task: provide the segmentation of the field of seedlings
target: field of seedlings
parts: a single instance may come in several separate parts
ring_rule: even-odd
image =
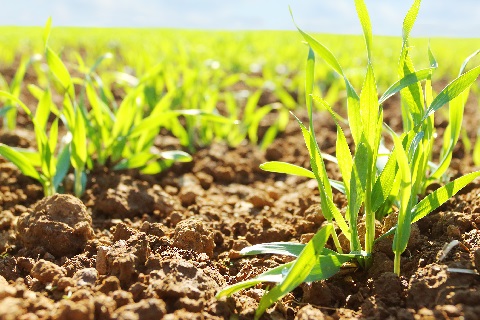
[[[276,319],[478,319],[480,314],[480,88],[480,39],[410,38],[421,2],[416,0],[405,16],[401,37],[374,37],[364,0],[354,0],[363,36],[308,34],[296,20],[297,32],[263,31],[235,32],[152,29],[98,29],[53,27],[50,19],[43,28],[0,27],[0,292],[0,319]]]

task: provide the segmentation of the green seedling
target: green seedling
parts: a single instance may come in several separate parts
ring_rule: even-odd
[[[36,62],[40,59],[40,55],[34,55],[30,57],[23,57],[11,82],[9,86],[3,78],[1,79],[7,92],[9,92],[13,97],[17,99],[19,98],[22,87],[23,80],[27,71],[28,67],[32,64]],[[16,128],[17,122],[17,111],[18,107],[16,104],[16,100],[7,99],[5,104],[0,110],[0,117],[4,117],[4,125],[6,129],[13,130]]]
[[[234,94],[230,92],[224,92],[225,105],[231,120],[230,125],[224,124],[219,124],[214,127],[214,133],[217,138],[226,140],[229,145],[234,147],[240,145],[246,138],[255,145],[259,144],[261,149],[266,149],[273,141],[279,132],[283,131],[288,123],[289,117],[289,112],[283,103],[272,103],[261,106],[258,106],[259,100],[263,92],[262,88],[247,96],[244,109],[242,108],[236,100]],[[261,139],[258,134],[261,121],[267,116],[275,111],[277,117],[273,125],[269,127]]]
[[[85,167],[87,159],[87,141],[84,115],[80,107],[77,103],[74,82],[67,68],[60,58],[48,44],[51,28],[52,21],[50,17],[47,21],[43,35],[45,50],[45,58],[49,68],[53,76],[53,82],[56,86],[58,90],[63,96],[63,108],[60,116],[71,135],[70,152],[70,156],[71,164],[74,169],[74,194],[79,198],[83,193],[85,188],[86,178]]]
[[[480,74],[480,65],[464,73],[448,85],[434,98],[431,88],[431,76],[436,64],[431,53],[430,57],[431,67],[415,71],[408,55],[408,36],[418,13],[420,1],[416,0],[407,14],[404,23],[404,39],[400,62],[400,79],[390,86],[382,96],[378,98],[372,55],[372,35],[369,15],[363,0],[355,0],[355,4],[362,27],[367,50],[367,68],[360,96],[354,89],[335,56],[323,45],[308,34],[297,28],[310,47],[306,70],[306,103],[310,121],[308,127],[298,120],[310,155],[311,170],[277,162],[263,164],[261,168],[271,171],[314,177],[317,182],[320,195],[321,212],[329,223],[317,232],[313,239],[307,244],[279,243],[262,244],[243,249],[242,254],[283,254],[297,257],[293,262],[268,271],[253,279],[225,288],[216,297],[221,297],[262,282],[272,282],[277,283],[261,300],[255,316],[257,320],[269,306],[292,290],[301,283],[325,279],[336,273],[344,262],[355,259],[358,264],[366,269],[371,265],[373,248],[375,241],[375,220],[379,210],[389,212],[393,203],[398,207],[398,224],[384,236],[395,233],[392,248],[395,255],[394,271],[400,275],[400,258],[408,243],[411,225],[437,208],[473,180],[480,175],[480,171],[473,172],[457,179],[434,191],[419,202],[417,196],[428,182],[427,169],[432,152],[433,114],[444,105],[462,96]],[[334,202],[331,182],[327,175],[324,157],[316,141],[313,126],[313,98],[332,115],[337,127],[336,159],[342,176],[342,182],[348,205],[344,216]],[[314,81],[315,54],[322,58],[346,83],[348,124],[355,148],[352,153],[341,125],[344,121],[321,96],[312,96]],[[404,119],[404,132],[399,136],[383,123],[382,103],[397,92],[402,93],[402,99],[411,103],[401,103]],[[385,132],[393,138],[394,146],[392,152],[381,143]],[[345,247],[341,245],[337,232],[348,240],[348,254],[344,253]],[[332,237],[335,250],[324,248],[328,237]],[[365,223],[365,234],[359,234],[359,223]],[[421,84],[425,80],[425,100]],[[450,136],[455,135],[453,128]]]
[[[9,86],[6,81],[1,76],[0,78],[2,81],[7,92],[8,92],[14,97],[18,99],[20,96],[23,81],[27,70],[30,65],[36,62],[40,59],[40,55],[34,55],[30,57],[23,57]],[[8,130],[13,130],[16,128],[17,108],[18,110],[15,100],[6,100],[5,104],[0,110],[0,117],[4,117],[4,125]]]
[[[26,105],[13,95],[4,91],[0,91],[0,95],[19,105],[30,118],[34,126],[36,140],[38,151],[33,151],[25,149],[10,147],[0,142],[0,155],[4,157],[18,167],[23,174],[32,178],[38,181],[42,184],[45,196],[47,196],[55,194],[68,171],[70,159],[70,142],[68,141],[62,146],[58,146],[58,118],[55,119],[51,125],[49,130],[47,130],[47,121],[50,115],[50,111],[53,104],[50,91],[46,90],[43,94],[38,104],[35,114],[33,115]]]

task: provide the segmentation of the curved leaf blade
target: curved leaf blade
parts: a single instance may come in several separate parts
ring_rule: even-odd
[[[432,102],[428,108],[422,120],[422,122],[429,116],[446,104],[458,96],[473,84],[476,80],[480,74],[480,66],[477,66],[454,80],[443,89]]]
[[[317,260],[317,256],[321,255],[321,253],[328,239],[333,231],[333,227],[329,224],[318,231],[313,238],[309,241],[291,267],[283,280],[265,295],[262,298],[256,311],[255,318],[258,319],[270,305],[291,291],[306,279],[315,265]]]
[[[435,191],[428,195],[416,205],[412,209],[412,223],[416,222],[427,215],[431,212],[439,207],[449,199],[456,194],[462,189],[476,178],[480,176],[480,170],[479,170],[460,177],[444,186],[437,189]]]
[[[35,169],[26,156],[17,151],[13,148],[2,143],[0,143],[0,155],[4,157],[18,167],[21,172],[25,175],[33,178],[39,181],[43,180],[42,179],[38,172]]]

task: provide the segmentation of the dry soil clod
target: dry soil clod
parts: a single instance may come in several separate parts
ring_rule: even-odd
[[[19,217],[16,229],[16,234],[17,238],[24,247],[28,249],[33,249],[41,246],[48,252],[57,257],[73,255],[80,253],[88,240],[93,238],[92,219],[85,206],[79,199],[71,195],[65,195],[58,194],[44,198],[34,205],[33,209],[30,209]]]

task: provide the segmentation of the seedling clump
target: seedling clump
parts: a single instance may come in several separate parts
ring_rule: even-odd
[[[434,97],[431,81],[437,63],[432,52],[428,52],[430,67],[415,71],[410,55],[409,35],[417,16],[421,0],[415,0],[404,20],[402,43],[398,69],[399,78],[378,98],[372,53],[372,29],[367,9],[363,0],[355,0],[356,9],[363,31],[367,52],[367,67],[360,95],[353,87],[336,58],[325,46],[297,27],[309,47],[306,71],[306,103],[309,116],[309,125],[304,125],[297,117],[310,157],[311,170],[282,162],[268,162],[261,165],[262,170],[299,175],[316,179],[320,196],[321,211],[328,223],[318,231],[307,244],[273,242],[256,245],[244,249],[240,252],[245,255],[262,254],[281,254],[295,257],[294,261],[278,266],[252,279],[231,285],[217,294],[218,299],[262,282],[276,283],[262,298],[256,313],[257,320],[269,306],[302,283],[326,279],[337,273],[345,262],[353,261],[362,268],[371,267],[373,246],[381,238],[393,235],[394,271],[398,276],[401,271],[401,256],[407,246],[413,224],[437,208],[473,180],[480,175],[479,170],[456,179],[437,189],[420,200],[419,196],[423,196],[428,185],[443,178],[452,157],[453,148],[459,137],[464,104],[470,87],[480,74],[480,65],[466,72],[465,67],[470,57],[464,63],[459,76]],[[347,94],[347,119],[341,118],[321,96],[313,95],[315,55],[321,58],[344,80]],[[322,153],[316,141],[313,124],[313,100],[332,115],[337,127],[336,154],[333,158]],[[435,112],[448,103],[450,104],[449,126],[445,134],[441,160],[438,164],[431,163],[435,131],[433,119]],[[400,93],[402,102],[403,133],[398,134],[384,123],[382,103],[396,93]],[[379,238],[375,238],[375,220],[393,212],[395,207],[397,217],[395,226]],[[327,159],[336,162],[343,178],[341,182],[329,179],[325,163]],[[347,200],[345,215],[336,205],[333,198],[332,186],[343,192]],[[350,149],[344,130],[345,123],[351,133],[354,147]],[[348,240],[349,251],[344,253],[337,234]],[[359,223],[363,220],[365,225],[364,241],[360,241]],[[326,245],[329,238],[333,239],[334,249],[328,249]],[[384,142],[387,137],[393,140],[393,146],[387,147]]]

